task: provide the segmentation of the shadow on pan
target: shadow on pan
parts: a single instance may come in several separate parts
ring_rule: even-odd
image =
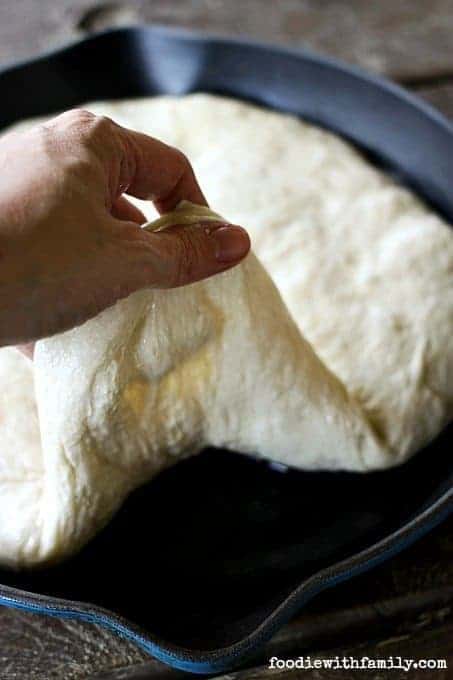
[[[138,623],[158,636],[195,649],[210,649],[231,644],[248,632],[302,581],[321,569],[351,556],[372,545],[411,519],[451,484],[453,465],[450,427],[434,444],[403,466],[395,469],[367,474],[302,472],[298,471],[278,472],[261,462],[228,451],[208,450],[165,471],[154,480],[132,494],[110,524],[75,557],[66,563],[50,569],[28,573],[0,573],[0,582],[23,589],[72,600],[90,602],[112,610]]]
[[[424,451],[400,468],[370,474],[278,472],[266,464],[229,451],[209,450],[174,467],[132,494],[115,518],[79,555],[61,566],[31,573],[0,572],[0,600],[15,606],[62,614],[61,598],[73,603],[72,613],[115,627],[165,661],[190,671],[208,672],[232,667],[268,636],[312,594],[376,563],[415,539],[451,510],[453,468],[451,427]],[[438,114],[395,86],[328,59],[251,43],[201,37],[173,30],[136,28],[107,32],[56,53],[0,72],[1,128],[26,117],[48,114],[94,100],[155,94],[206,91],[230,95],[303,116],[352,140],[374,162],[414,188],[451,222],[453,217],[453,127]],[[322,571],[317,587],[303,588]]]

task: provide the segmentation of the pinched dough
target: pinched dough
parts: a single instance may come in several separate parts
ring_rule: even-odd
[[[207,196],[225,217],[248,228],[259,260],[252,253],[235,269],[182,289],[138,291],[74,330],[37,342],[33,364],[13,348],[0,349],[0,561],[7,566],[28,566],[57,561],[80,549],[111,517],[129,492],[184,456],[193,455],[207,445],[226,447],[305,469],[365,471],[399,464],[432,439],[453,416],[453,237],[450,228],[407,191],[367,164],[356,151],[333,135],[290,117],[219,97],[197,95],[179,99],[161,98],[87,106],[92,110],[181,147],[191,159]],[[182,204],[177,213],[164,218],[172,225],[184,216],[193,221],[219,217],[203,208]]]

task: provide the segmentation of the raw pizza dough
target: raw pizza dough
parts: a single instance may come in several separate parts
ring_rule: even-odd
[[[290,117],[219,97],[196,95],[88,105],[89,109],[180,147],[191,159],[206,195],[221,214],[251,231],[254,253],[236,268],[208,280],[174,290],[137,292],[78,328],[37,343],[34,364],[10,347],[0,350],[0,562],[10,566],[29,566],[61,560],[79,549],[109,520],[130,491],[169,465],[209,444],[226,447],[306,469],[370,470],[398,465],[432,439],[453,416],[453,235],[448,227],[408,192],[370,166],[354,149],[333,135]],[[196,221],[206,210],[182,204],[179,212]]]

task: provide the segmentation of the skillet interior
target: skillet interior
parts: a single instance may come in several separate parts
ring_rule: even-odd
[[[209,450],[170,469],[131,495],[114,519],[79,555],[61,566],[30,573],[0,573],[0,582],[34,592],[100,605],[128,618],[160,637],[176,644],[197,649],[210,649],[231,644],[250,632],[300,583],[314,573],[370,546],[404,524],[445,490],[453,477],[453,461],[449,451],[453,430],[451,426],[428,448],[402,467],[372,474],[277,472],[267,465],[228,451]]]

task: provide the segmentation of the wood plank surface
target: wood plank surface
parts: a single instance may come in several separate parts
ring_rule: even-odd
[[[99,29],[145,21],[186,26],[227,35],[245,35],[275,43],[311,48],[381,73],[406,84],[448,116],[453,117],[453,0],[383,0],[377,3],[360,0],[205,0],[137,0],[115,3],[100,3],[95,0],[4,0],[0,4],[0,65],[29,57]],[[304,653],[318,659],[340,655],[371,656],[398,655],[416,658],[440,656],[448,659],[450,670],[433,672],[420,671],[399,675],[396,671],[378,674],[381,679],[453,678],[453,517],[405,552],[371,572],[323,594],[308,604],[298,618],[281,630],[252,663],[253,667],[222,677],[232,680],[273,678],[279,680],[290,673],[266,668],[268,657],[295,658]],[[0,607],[0,680],[51,680],[88,678],[134,680],[157,678],[176,680],[187,675],[165,667],[128,642],[96,625],[23,613]],[[350,671],[291,671],[291,678],[346,680],[361,677]]]
[[[415,89],[416,93],[448,117],[453,119],[453,81],[439,84],[425,85],[419,88]]]
[[[0,6],[0,63],[25,58],[95,30],[117,25],[151,23],[175,24],[226,35],[246,35],[259,40],[314,49],[385,74],[395,79],[413,82],[427,77],[453,75],[453,0],[381,0],[374,2],[358,0],[243,0],[236,2],[229,0],[132,0],[112,3],[93,0],[3,0]]]

